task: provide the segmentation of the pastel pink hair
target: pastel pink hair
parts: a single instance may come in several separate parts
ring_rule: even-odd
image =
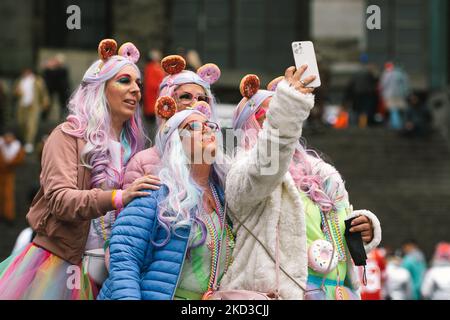
[[[110,111],[105,93],[106,82],[119,72],[123,67],[130,65],[134,67],[140,76],[140,72],[137,66],[129,60],[121,56],[113,56],[104,63],[100,60],[95,61],[86,72],[80,85],[72,95],[68,103],[70,113],[67,118],[67,122],[62,128],[64,132],[75,137],[84,139],[86,144],[81,154],[81,160],[84,166],[91,169],[91,187],[101,187],[105,182],[109,188],[117,188],[122,186],[123,181],[123,169],[120,173],[113,169],[111,162],[111,152],[107,146],[111,135],[111,120]],[[145,134],[141,119],[141,106],[139,106],[133,117],[125,122],[123,128],[120,140],[125,152],[124,163],[135,154],[143,149],[145,145]]]

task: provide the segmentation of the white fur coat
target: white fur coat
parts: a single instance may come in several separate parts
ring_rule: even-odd
[[[275,257],[277,223],[279,227],[279,264],[296,280],[297,284],[280,271],[280,299],[303,299],[303,290],[299,286],[306,288],[308,268],[306,231],[304,207],[300,195],[288,170],[295,148],[302,131],[302,126],[314,104],[314,96],[302,94],[292,89],[284,79],[278,86],[276,93],[272,99],[265,124],[259,135],[256,146],[235,160],[227,176],[225,192],[231,218],[236,217],[262,241],[274,259]],[[236,234],[236,243],[233,254],[234,261],[221,281],[220,290],[241,289],[271,292],[276,290],[276,274],[275,263],[260,244],[234,219],[234,230]],[[374,239],[366,246],[366,250],[370,250],[378,245],[381,239],[381,231],[379,221],[370,211],[358,210],[352,214],[366,214],[372,221],[374,228]],[[332,166],[316,159],[313,170],[324,176],[336,171]],[[332,179],[339,179],[343,189],[344,184],[340,175],[336,172]],[[357,277],[351,275],[353,287],[358,288]],[[274,150],[279,149],[278,154],[267,152],[267,144]],[[271,171],[270,166],[276,169]],[[353,267],[349,264],[351,272]]]

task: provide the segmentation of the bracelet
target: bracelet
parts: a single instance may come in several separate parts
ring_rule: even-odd
[[[122,209],[123,207],[123,200],[122,196],[123,190],[116,190],[116,192],[113,199],[114,206],[116,210]]]
[[[116,209],[117,209],[116,206],[114,199],[116,195],[117,191],[115,188],[112,192],[111,200],[113,208]]]

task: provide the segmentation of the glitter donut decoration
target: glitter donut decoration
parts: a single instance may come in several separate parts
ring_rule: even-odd
[[[140,53],[136,46],[132,43],[131,42],[127,42],[123,44],[122,44],[118,51],[118,55],[125,57],[132,61],[134,63],[135,63],[139,60],[140,56]]]
[[[203,101],[198,101],[193,105],[192,109],[196,110],[202,113],[203,114],[209,119],[211,118],[211,114],[212,114],[210,105],[207,102]]]
[[[177,111],[176,102],[172,97],[167,96],[163,96],[158,98],[155,104],[155,106],[156,114],[160,117],[164,119],[168,119],[172,117],[176,112]]]
[[[186,66],[186,62],[184,58],[178,55],[169,55],[162,59],[161,64],[161,65],[165,72],[171,75],[173,75],[179,73],[184,70]]]
[[[277,87],[277,86],[284,78],[284,76],[280,76],[276,78],[269,82],[269,84],[267,86],[267,90],[271,91],[275,91]]]
[[[250,74],[243,77],[240,83],[240,92],[243,97],[250,98],[255,94],[256,94],[260,87],[260,82],[259,78],[255,75],[254,74]]]
[[[117,43],[115,40],[111,39],[103,39],[99,44],[98,48],[98,52],[99,58],[105,61],[116,54],[117,50]]]
[[[207,63],[199,68],[197,71],[198,76],[201,78],[205,81],[210,84],[210,85],[214,83],[220,78],[221,74],[220,68],[215,64],[211,63]]]
[[[327,270],[331,271],[336,268],[338,262],[338,258],[336,250],[332,256],[333,251],[333,247],[331,243],[325,240],[315,240],[310,246],[308,252],[308,265],[311,269],[315,271],[323,274],[327,272]]]

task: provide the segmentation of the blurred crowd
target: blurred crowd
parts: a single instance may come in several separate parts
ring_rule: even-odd
[[[399,66],[390,61],[386,62],[381,73],[376,65],[370,62],[366,54],[361,54],[359,68],[353,73],[344,89],[340,106],[332,112],[332,116],[325,116],[324,123],[338,129],[344,129],[350,127],[366,128],[372,126],[384,126],[396,131],[400,134],[409,137],[422,137],[430,134],[432,125],[432,114],[428,105],[428,91],[413,90],[410,84],[408,74]]]
[[[367,264],[365,268],[367,281],[366,285],[362,287],[362,300],[450,300],[450,243],[446,242],[441,242],[436,245],[435,251],[431,261],[427,263],[426,258],[415,240],[407,240],[403,244],[401,249],[396,250],[386,247],[380,247],[372,251],[368,256]],[[361,271],[361,279],[364,274]]]

